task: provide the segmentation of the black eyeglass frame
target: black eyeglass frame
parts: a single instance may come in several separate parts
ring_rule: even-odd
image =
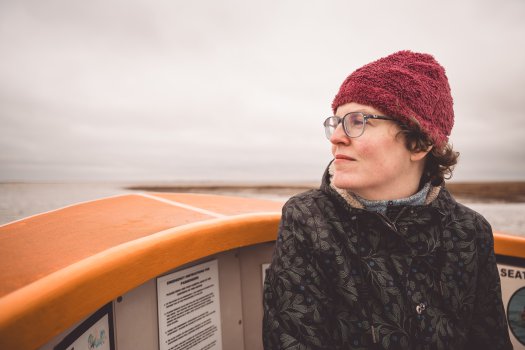
[[[350,112],[342,117],[334,116],[329,117],[322,123],[325,128],[325,133],[327,138],[330,139],[333,134],[332,132],[329,136],[329,127],[334,127],[334,131],[342,123],[343,125],[343,130],[348,138],[356,138],[362,136],[364,132],[368,119],[388,120],[392,121],[396,121],[394,118],[386,116],[370,114],[366,114],[361,112]],[[355,115],[357,114],[363,116],[363,126],[359,135],[355,136],[350,136],[346,126],[346,122],[347,118],[351,115]],[[334,126],[328,124],[331,119],[337,120],[337,124]]]

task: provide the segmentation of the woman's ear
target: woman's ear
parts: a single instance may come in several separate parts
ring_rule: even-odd
[[[430,145],[426,150],[422,151],[412,151],[410,157],[412,161],[419,161],[423,159],[432,149],[434,145]]]

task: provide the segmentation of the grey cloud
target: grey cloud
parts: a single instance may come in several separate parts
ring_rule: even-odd
[[[331,155],[321,127],[323,117],[330,113],[330,102],[345,76],[359,66],[393,51],[404,48],[432,52],[447,68],[455,99],[457,122],[451,140],[463,154],[455,179],[524,179],[522,134],[525,128],[521,104],[525,97],[525,72],[520,68],[525,59],[525,50],[517,44],[525,35],[524,2],[512,1],[502,4],[492,1],[423,3],[415,1],[392,3],[387,1],[371,4],[342,2],[316,3],[268,1],[257,3],[236,0],[195,2],[134,0],[130,1],[3,1],[0,5],[0,45],[7,48],[0,57],[0,180],[74,179],[79,180],[129,179],[136,180],[219,179],[318,180]],[[500,132],[489,137],[496,114]]]

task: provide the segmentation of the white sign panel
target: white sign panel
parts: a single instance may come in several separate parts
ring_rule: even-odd
[[[218,272],[218,265],[217,260],[204,263],[157,278],[158,309],[159,327],[159,340],[160,350],[188,350],[192,349],[207,350],[222,350],[220,307]]]
[[[501,281],[502,291],[502,299],[506,309],[507,317],[511,335],[511,339],[515,349],[525,349],[525,268],[510,265],[498,264],[498,267]]]

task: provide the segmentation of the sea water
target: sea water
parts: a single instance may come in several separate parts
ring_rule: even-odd
[[[127,184],[105,183],[31,184],[23,183],[0,183],[0,225],[34,215],[77,203],[122,194],[137,193],[136,191],[126,190]],[[482,214],[491,224],[494,230],[525,237],[525,203],[490,203],[465,200],[464,204]],[[244,190],[237,195],[284,201],[290,196],[268,193],[248,192]],[[223,194],[236,195],[234,190],[230,189]]]
[[[125,186],[114,184],[72,183],[66,184],[4,183],[0,185],[0,224],[3,224],[41,213],[53,210],[77,203],[131,192],[124,189]]]

